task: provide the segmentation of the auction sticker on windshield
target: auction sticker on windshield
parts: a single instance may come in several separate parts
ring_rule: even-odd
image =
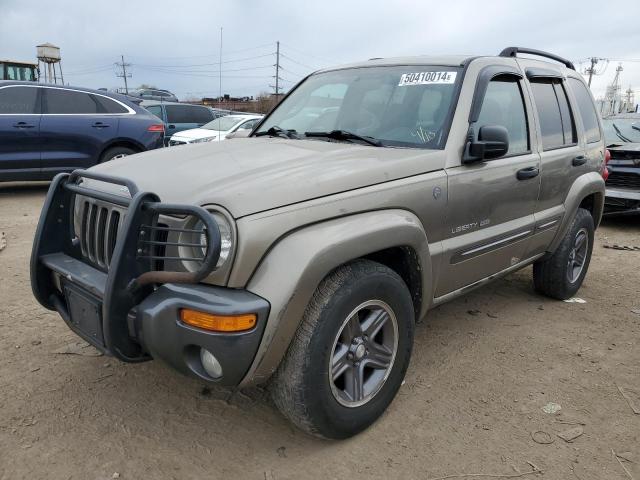
[[[402,74],[398,86],[418,85],[435,84],[453,84],[456,78],[457,72],[447,71],[441,72],[418,72]]]

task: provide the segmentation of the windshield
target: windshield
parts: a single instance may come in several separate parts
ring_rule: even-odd
[[[202,126],[201,128],[212,130],[221,131],[226,131],[232,128],[238,123],[246,119],[244,117],[232,116],[224,116],[216,119]]]
[[[636,119],[622,118],[615,118],[603,119],[603,128],[605,133],[605,137],[607,145],[628,142],[640,143],[640,117]]]
[[[450,120],[454,91],[461,79],[460,68],[445,66],[413,66],[371,67],[347,69],[316,74],[306,80],[284,100],[263,124],[257,133],[266,132],[271,128],[294,131],[298,138],[304,138],[305,133],[331,132],[337,130],[376,140],[383,146],[389,146],[442,149],[446,140],[446,133]],[[314,135],[312,139],[328,141],[345,140],[345,136],[333,138]]]

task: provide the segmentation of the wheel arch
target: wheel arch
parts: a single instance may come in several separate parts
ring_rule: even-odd
[[[549,252],[554,252],[566,234],[570,227],[578,208],[586,208],[592,215],[594,222],[594,226],[597,228],[600,222],[604,208],[605,186],[604,181],[600,174],[596,172],[589,172],[577,178],[571,187],[564,202],[565,212],[562,222],[554,239],[548,249]]]
[[[397,272],[403,279],[411,293],[417,318],[424,314],[428,306],[428,298],[432,293],[431,275],[432,269],[427,236],[419,219],[413,213],[403,210],[391,209],[357,214],[316,224],[296,231],[279,240],[260,264],[247,286],[248,290],[268,300],[271,307],[264,334],[255,359],[240,386],[246,386],[264,382],[274,373],[283,357],[300,323],[308,303],[321,281],[335,269],[351,261],[364,258],[380,262]]]
[[[101,163],[103,155],[110,149],[116,147],[122,147],[129,148],[133,150],[137,153],[139,153],[146,150],[144,146],[140,143],[135,140],[131,139],[123,138],[117,138],[119,139],[114,139],[105,144],[99,154],[98,158],[98,162]]]

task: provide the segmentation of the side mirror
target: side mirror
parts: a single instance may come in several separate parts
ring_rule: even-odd
[[[463,163],[472,163],[485,160],[497,158],[503,156],[508,152],[509,144],[508,132],[505,127],[496,125],[487,125],[480,128],[478,135],[478,140],[469,139],[466,145],[462,160]]]
[[[248,130],[240,129],[233,132],[231,133],[226,136],[227,139],[238,138],[244,138],[248,137],[252,130],[250,129]]]

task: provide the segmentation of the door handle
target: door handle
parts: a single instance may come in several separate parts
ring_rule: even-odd
[[[586,156],[582,155],[579,155],[572,159],[572,166],[579,166],[584,165],[587,161],[587,160]]]
[[[176,128],[175,125],[171,124],[169,124],[168,127],[168,129],[174,129]]]
[[[535,167],[528,167],[517,171],[517,179],[520,180],[524,180],[533,178],[538,176],[539,174],[539,168]]]
[[[12,127],[21,129],[34,128],[35,126],[36,125],[25,123],[27,122],[18,122],[12,125],[14,126]]]
[[[94,128],[102,129],[103,128],[107,128],[111,125],[100,122],[96,122],[91,126]]]

